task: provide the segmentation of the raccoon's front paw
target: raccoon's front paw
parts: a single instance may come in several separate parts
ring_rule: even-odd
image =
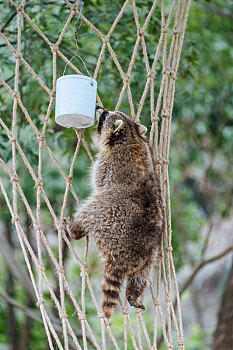
[[[63,223],[66,227],[66,225],[70,225],[74,223],[73,222],[71,218],[69,217],[64,217],[63,219]]]
[[[69,217],[64,217],[63,219],[63,223],[65,231],[68,232],[69,236],[74,239],[76,239],[76,235],[72,232],[73,222],[73,220]]]
[[[63,222],[65,229],[68,233],[71,238],[77,240],[78,240],[86,235],[81,226],[80,222],[76,221],[75,222],[69,217],[65,217],[63,220]]]

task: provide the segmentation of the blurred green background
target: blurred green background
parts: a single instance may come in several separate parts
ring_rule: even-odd
[[[232,204],[233,104],[233,16],[231,0],[197,1],[192,0],[177,80],[172,125],[172,134],[169,169],[171,193],[173,242],[175,264],[181,289],[186,347],[187,350],[233,349],[232,339],[218,343],[221,334],[220,325],[233,327],[232,300],[227,298],[229,286],[233,289],[232,274],[232,256],[233,234]],[[11,217],[1,192],[0,195],[0,316],[0,349],[45,350],[48,346],[43,326],[35,317],[41,318],[34,304],[33,292],[24,286],[28,278],[17,236],[11,221]],[[56,41],[70,12],[68,6],[61,0],[46,1],[26,1],[26,12],[52,43]],[[52,54],[50,49],[28,22],[22,21],[22,55],[38,74],[48,87],[52,89]],[[48,95],[26,69],[21,64],[20,69],[19,91],[23,102],[35,124],[40,129],[45,117],[49,100]],[[46,141],[67,175],[77,141],[74,130],[62,128],[55,124],[53,108],[46,134]],[[126,73],[135,42],[136,28],[133,17],[132,6],[130,5],[111,36],[110,42],[117,55],[122,68]],[[107,50],[98,75],[98,92],[105,107],[114,110],[122,85],[122,80]],[[124,2],[120,1],[89,0],[84,6],[84,14],[102,33],[107,33]],[[43,181],[45,190],[57,216],[61,208],[66,183],[44,149],[43,154]],[[102,42],[84,22],[78,33],[79,53],[85,61],[89,70],[93,75]],[[34,132],[19,107],[17,137],[34,170],[38,168],[38,143]],[[92,163],[82,145],[75,167],[73,185],[80,199],[86,198],[90,192],[88,170]],[[15,48],[17,40],[17,18],[15,8],[6,1],[0,1],[0,16],[1,30]],[[139,102],[145,84],[146,72],[142,51],[140,47],[131,76],[131,85],[134,101]],[[14,79],[15,59],[5,43],[0,38],[0,76],[14,89]],[[17,160],[17,170],[24,193],[34,212],[36,201],[33,180],[18,155]],[[151,65],[160,33],[160,17],[154,13],[145,37]],[[13,100],[5,88],[0,85],[0,114],[3,121],[11,129]],[[64,245],[65,269],[71,286],[77,291],[80,285],[80,270]],[[41,215],[44,231],[57,257],[57,234],[46,206],[42,202]],[[91,252],[88,259],[90,277],[97,295],[101,278],[101,264],[95,248],[91,246]],[[74,17],[59,48],[70,59],[75,51],[73,35],[77,17]],[[23,203],[19,201],[20,219],[33,248],[36,252],[35,234]],[[0,156],[11,166],[11,144],[4,129],[0,127]],[[136,0],[140,24],[142,25],[153,1]],[[122,317],[118,312],[113,319],[113,328],[123,350],[122,327]],[[98,328],[95,308],[88,293],[86,307],[91,326]],[[86,130],[85,134],[92,152],[96,154],[96,125]],[[150,129],[150,102],[147,96],[140,121]],[[57,290],[56,275],[48,256],[43,255],[47,273]],[[11,186],[5,173],[0,166],[0,175],[7,189],[8,195],[12,199]],[[153,330],[153,311],[144,314],[151,337]],[[67,215],[73,216],[76,204],[70,194]],[[57,65],[57,78],[63,73],[64,63],[58,56]],[[120,107],[123,112],[130,114],[126,95]],[[56,317],[57,311],[50,300],[49,293],[45,293],[47,303]],[[73,244],[82,257],[84,242]],[[162,67],[160,61],[156,68],[159,82]],[[73,60],[74,64],[85,74],[81,62]],[[73,310],[71,304],[67,299],[67,310],[71,317]],[[151,302],[148,296],[145,303],[149,311]],[[159,90],[159,84],[155,84],[155,97]],[[167,1],[167,11],[173,2]],[[226,252],[222,258],[217,256],[222,252]],[[34,319],[28,312],[34,312]],[[215,256],[214,262],[208,260]],[[73,73],[69,67],[67,73]],[[80,330],[80,325],[76,324],[76,328]],[[129,342],[128,349],[133,349]],[[14,266],[8,261],[14,261]]]

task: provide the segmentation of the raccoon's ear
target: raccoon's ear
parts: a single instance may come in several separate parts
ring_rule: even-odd
[[[144,136],[145,135],[147,131],[147,127],[141,124],[137,124],[138,128],[138,131],[141,136]]]
[[[115,128],[113,133],[115,133],[120,130],[121,130],[124,124],[124,123],[121,119],[117,119],[119,120],[116,120],[114,124]]]

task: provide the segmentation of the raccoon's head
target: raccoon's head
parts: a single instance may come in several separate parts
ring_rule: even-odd
[[[144,126],[134,122],[130,117],[123,113],[118,111],[109,111],[101,107],[96,107],[96,116],[98,120],[98,125],[97,129],[99,134],[100,140],[102,144],[112,146],[120,144],[132,143],[136,141],[137,139],[143,141],[147,140],[143,137],[148,129]]]

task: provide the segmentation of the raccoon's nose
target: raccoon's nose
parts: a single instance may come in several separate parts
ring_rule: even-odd
[[[97,105],[96,108],[96,117],[98,121],[100,117],[104,110],[104,108]]]
[[[105,109],[103,107],[97,106],[96,109],[96,116],[97,120],[99,120],[101,116],[101,119],[106,119],[107,115],[108,117],[109,112]]]
[[[100,109],[102,109],[104,108],[98,105],[96,107],[96,111]]]

